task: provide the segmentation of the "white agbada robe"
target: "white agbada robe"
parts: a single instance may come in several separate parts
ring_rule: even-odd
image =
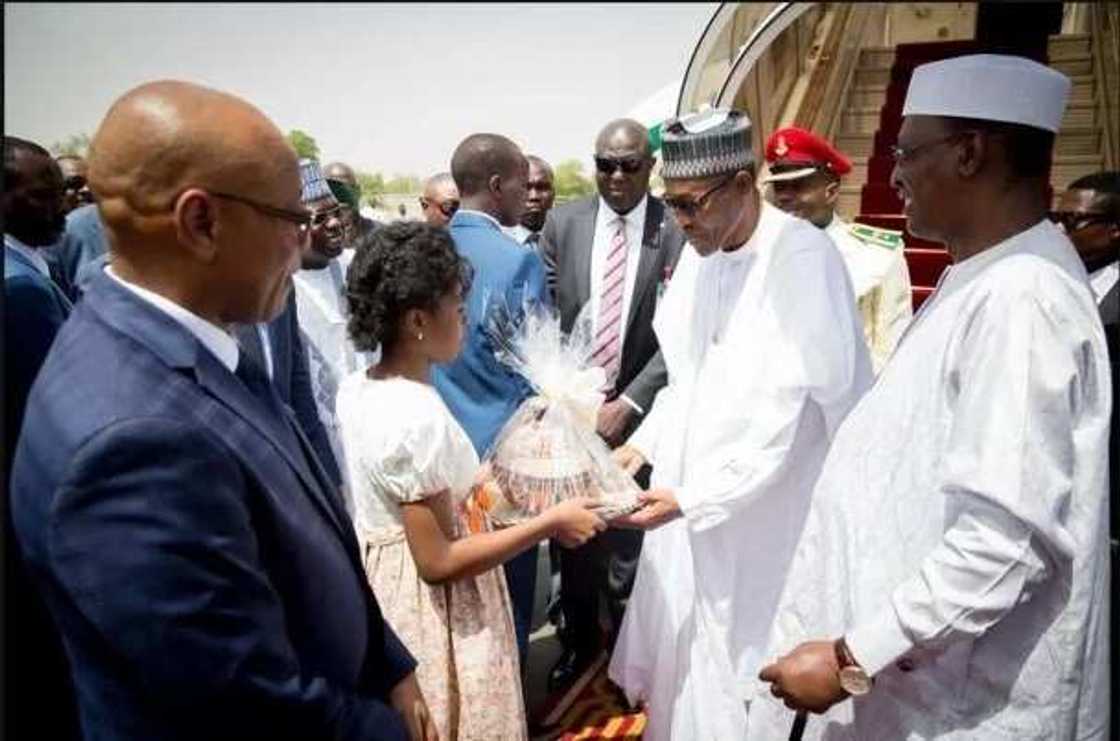
[[[767,655],[778,657],[804,640],[846,637],[854,657],[877,677],[869,695],[837,704],[826,716],[809,716],[805,739],[866,741],[916,739],[1007,741],[1105,739],[1108,734],[1108,440],[1111,387],[1104,333],[1082,265],[1067,238],[1046,220],[1004,242],[949,268],[907,332],[874,387],[852,411],[837,434],[813,496],[813,503],[780,606]],[[761,741],[787,737],[794,715],[757,682],[748,737]]]
[[[808,508],[809,495],[832,435],[844,416],[871,382],[870,362],[844,261],[830,239],[819,229],[763,203],[757,230],[742,248],[701,258],[687,246],[653,322],[668,370],[669,384],[660,392],[647,419],[629,441],[653,463],[652,487],[671,487],[685,516],[646,534],[634,586],[610,667],[610,676],[633,700],[646,699],[649,717],[645,738],[690,741],[741,738],[745,730],[744,697],[748,678],[757,672],[781,585]]]

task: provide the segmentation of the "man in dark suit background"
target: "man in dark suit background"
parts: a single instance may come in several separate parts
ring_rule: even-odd
[[[1120,376],[1120,258],[1120,171],[1106,171],[1084,176],[1073,182],[1059,200],[1058,209],[1051,217],[1060,223],[1073,243],[1087,270],[1091,289],[1097,302],[1104,327],[1112,374],[1113,400],[1110,439],[1110,489],[1112,580],[1112,614],[1115,619],[1120,612],[1120,540],[1120,476],[1116,452],[1120,447],[1120,407],[1118,403],[1118,380]],[[1111,639],[1113,688],[1120,684],[1120,630],[1113,629]]]
[[[270,321],[282,310],[309,234],[296,156],[278,129],[254,107],[232,96],[188,83],[164,81],[136,87],[113,104],[94,139],[89,176],[112,244],[110,267],[94,279],[57,338],[31,391],[12,479],[13,518],[18,541],[58,626],[71,661],[84,733],[90,738],[137,739],[387,739],[424,738],[426,709],[413,673],[415,662],[386,625],[367,582],[352,527],[315,453],[260,368],[241,353],[227,326]]]
[[[30,389],[56,336],[71,311],[71,303],[52,274],[44,251],[58,240],[64,229],[64,180],[59,166],[40,145],[13,137],[4,136],[4,185],[2,203],[4,231],[4,403],[5,411],[4,471],[5,493]],[[16,542],[10,514],[10,500],[4,506],[5,549],[4,696],[4,735],[8,737],[76,738],[78,733],[77,716],[67,663],[60,640],[35,585],[31,583]],[[35,709],[47,697],[52,711],[45,714]]]
[[[586,304],[598,341],[595,358],[607,371],[610,388],[598,419],[598,432],[613,447],[624,442],[653,404],[654,397],[666,382],[666,371],[651,324],[657,303],[686,239],[659,199],[649,194],[649,179],[654,162],[647,129],[635,120],[619,119],[606,124],[595,141],[597,195],[554,208],[545,223],[540,247],[565,331],[569,331]],[[641,531],[613,529],[582,547],[560,552],[564,653],[549,677],[554,689],[573,681],[595,658],[602,647],[599,625],[600,594],[604,595],[612,623],[606,643],[610,644],[617,631],[633,580],[641,544]]]

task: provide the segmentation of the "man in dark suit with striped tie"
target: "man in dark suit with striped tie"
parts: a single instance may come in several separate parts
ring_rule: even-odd
[[[44,148],[32,142],[8,136],[4,138],[4,188],[2,199],[5,250],[4,261],[4,395],[5,419],[4,466],[5,492],[29,391],[59,330],[73,307],[52,273],[43,251],[58,240],[65,226],[62,171]],[[45,738],[76,738],[77,715],[62,646],[36,588],[30,582],[16,544],[7,502],[5,502],[5,676],[5,735],[14,738],[32,734]],[[32,709],[42,698],[50,698],[52,712],[44,714]]]
[[[598,432],[611,447],[621,444],[637,426],[668,378],[651,324],[657,303],[686,239],[659,199],[649,194],[649,180],[654,161],[647,128],[629,118],[608,122],[595,141],[597,195],[555,208],[546,220],[541,239],[541,252],[565,332],[570,330],[586,305],[598,338],[594,358],[607,372],[609,387],[598,421]],[[598,623],[600,598],[603,594],[612,622],[606,641],[608,647],[617,632],[633,580],[641,543],[641,531],[612,529],[583,547],[561,551],[561,603],[564,615],[566,651],[552,673],[549,683],[556,688],[573,681],[595,658],[603,645]]]

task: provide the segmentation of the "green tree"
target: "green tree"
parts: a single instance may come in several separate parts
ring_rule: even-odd
[[[355,174],[360,188],[360,199],[362,198],[373,208],[381,208],[383,204],[381,196],[386,192],[384,177],[379,173],[370,173],[357,170]]]
[[[570,159],[558,163],[554,170],[554,188],[557,201],[563,202],[589,195],[595,191],[595,186],[592,180],[583,175],[583,165],[578,159]]]
[[[385,192],[397,194],[415,194],[421,191],[422,184],[420,178],[414,175],[394,174],[385,184]]]
[[[84,157],[88,156],[90,144],[90,138],[86,133],[72,134],[60,142],[56,142],[49,148],[54,156],[70,155]]]
[[[293,129],[287,135],[288,140],[300,158],[306,158],[318,160],[320,156],[320,150],[315,138],[300,129]]]

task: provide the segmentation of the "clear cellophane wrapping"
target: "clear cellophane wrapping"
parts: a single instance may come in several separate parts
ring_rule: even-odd
[[[558,315],[541,307],[524,308],[516,323],[503,305],[488,312],[486,331],[500,361],[526,379],[536,394],[525,400],[497,436],[486,455],[464,507],[469,529],[481,533],[487,520],[500,527],[523,521],[568,498],[587,497],[600,501],[596,509],[606,520],[636,510],[640,488],[611,458],[609,448],[595,431],[598,411],[604,400],[605,373],[590,363],[593,339],[586,309],[579,315],[570,334],[561,333]]]

